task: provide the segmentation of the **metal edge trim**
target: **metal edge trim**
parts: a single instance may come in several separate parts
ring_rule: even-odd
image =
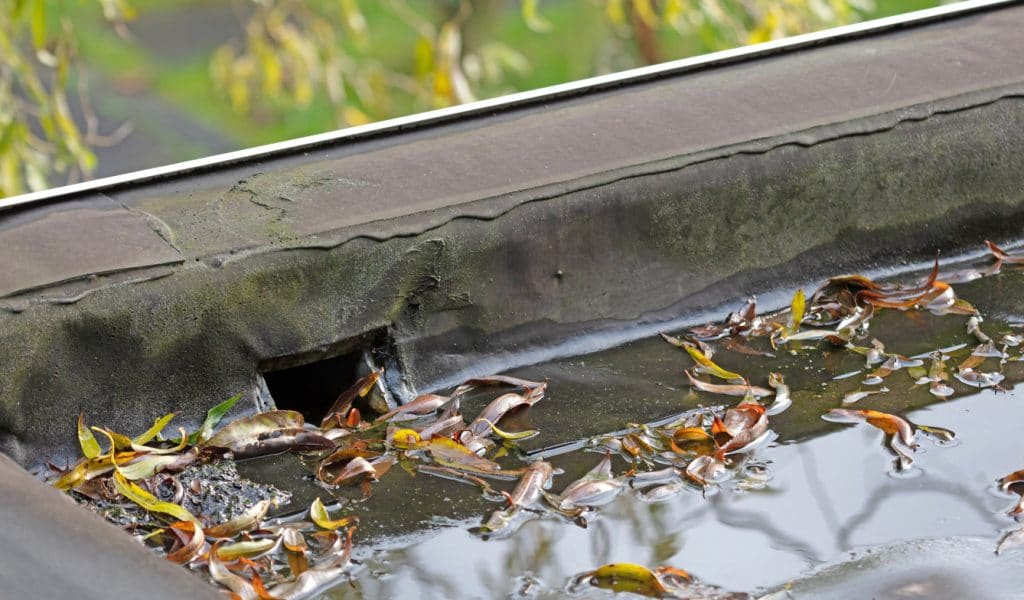
[[[1021,4],[1024,0],[967,0],[957,3],[771,41],[550,86],[460,105],[317,134],[137,171],[19,195],[0,200],[0,212],[37,203],[54,202],[75,197],[81,194],[159,180],[220,167],[231,166],[255,160],[262,160],[331,145],[436,125],[482,115],[629,85],[788,52],[808,47],[829,44],[979,12]]]

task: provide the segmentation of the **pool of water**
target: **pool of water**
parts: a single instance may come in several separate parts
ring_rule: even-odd
[[[1002,533],[1020,527],[1006,513],[1017,497],[997,491],[996,478],[1024,467],[1024,399],[1014,386],[1024,378],[1024,362],[988,360],[985,370],[1001,370],[1006,377],[1000,389],[976,390],[953,380],[954,396],[943,401],[899,370],[883,382],[890,391],[860,400],[850,408],[881,410],[906,417],[910,422],[955,430],[956,442],[944,446],[923,441],[909,470],[897,471],[881,431],[870,426],[829,423],[820,416],[841,404],[845,392],[879,388],[864,385],[864,357],[807,341],[780,350],[774,358],[747,355],[719,348],[714,357],[724,368],[740,371],[756,385],[765,385],[768,370],[782,372],[792,388],[793,407],[769,420],[777,439],[752,455],[747,463],[759,477],[729,481],[704,493],[694,485],[661,502],[646,501],[641,490],[630,490],[597,511],[585,528],[555,514],[539,513],[507,539],[485,539],[473,531],[499,504],[469,485],[394,468],[375,487],[372,498],[348,505],[362,519],[357,538],[359,566],[324,597],[512,597],[607,596],[611,592],[569,585],[576,575],[610,562],[669,565],[687,570],[706,584],[736,593],[804,597],[983,598],[1024,596],[1024,553],[1010,548],[998,556],[993,552]],[[550,382],[544,400],[501,421],[506,430],[539,429],[542,434],[521,444],[526,453],[544,457],[560,470],[551,487],[557,492],[595,465],[602,455],[579,441],[622,429],[629,423],[652,422],[703,406],[732,405],[738,399],[691,390],[682,371],[693,363],[685,353],[655,337],[591,355],[570,358],[516,370],[512,375]],[[910,355],[967,343],[966,349],[952,351],[951,371],[977,342],[966,330],[967,317],[887,310],[873,318],[869,334],[885,342],[887,350]],[[1008,272],[955,286],[958,295],[974,304],[985,318],[981,329],[997,340],[1024,320],[1024,273]],[[325,491],[312,485],[297,458],[287,455],[239,465],[244,474],[292,490],[299,508]],[[479,394],[463,403],[463,413],[471,418],[494,394]],[[631,465],[616,456],[614,473],[623,474]],[[856,376],[834,379],[860,369]]]

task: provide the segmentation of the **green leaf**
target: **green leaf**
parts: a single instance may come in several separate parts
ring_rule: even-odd
[[[189,436],[188,441],[192,445],[203,442],[210,438],[214,429],[220,421],[241,398],[242,394],[238,394],[219,404],[208,411],[206,418],[198,430]]]
[[[85,424],[84,419],[84,412],[79,415],[77,429],[78,433],[78,437],[83,454],[86,458],[91,459],[95,458],[100,455],[101,449],[99,444],[92,433]]]
[[[44,48],[46,41],[46,18],[44,0],[35,0],[30,18],[30,28],[34,47],[38,50]]]

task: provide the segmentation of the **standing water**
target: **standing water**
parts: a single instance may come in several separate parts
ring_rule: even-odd
[[[240,476],[285,490],[292,495],[248,539],[280,535],[280,528],[307,518],[304,508],[320,497],[332,517],[357,517],[353,561],[341,577],[306,591],[326,598],[391,597],[610,597],[615,589],[672,597],[1001,598],[1024,594],[1024,536],[1011,513],[1021,499],[1014,472],[1024,468],[1020,429],[1024,424],[1024,401],[1014,387],[1023,377],[1024,272],[984,268],[940,275],[938,279],[876,289],[859,280],[836,280],[819,295],[795,298],[791,311],[758,317],[752,303],[736,311],[727,322],[639,341],[610,350],[519,369],[507,375],[548,386],[521,389],[518,397],[543,396],[507,411],[487,413],[492,421],[470,420],[514,386],[478,386],[460,396],[461,411],[441,402],[410,421],[402,413],[372,426],[344,409],[330,438],[344,450],[343,470],[367,458],[360,480],[320,469],[324,454],[280,454],[236,462]],[[297,568],[292,558],[256,555],[270,580]],[[415,433],[455,413],[467,418],[433,438]],[[205,574],[209,545],[185,561]],[[476,450],[504,474],[462,456],[464,449]],[[171,552],[189,538],[181,536],[161,548]],[[954,281],[957,300],[939,284]],[[548,485],[523,486],[530,477]]]

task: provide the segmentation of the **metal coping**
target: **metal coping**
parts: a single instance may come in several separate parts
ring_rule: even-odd
[[[447,123],[458,120],[606,90],[788,52],[809,47],[831,44],[979,12],[1021,4],[1024,0],[968,0],[957,3],[771,41],[550,86],[455,106],[249,148],[181,162],[0,199],[0,211],[69,199],[85,193],[149,182],[260,160],[284,156],[300,151],[312,150],[344,142],[354,141]]]

